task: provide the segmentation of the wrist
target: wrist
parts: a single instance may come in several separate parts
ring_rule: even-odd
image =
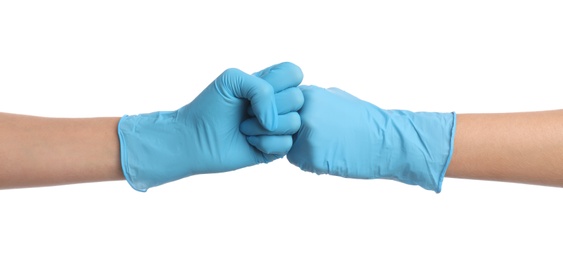
[[[392,152],[392,160],[400,163],[390,164],[393,168],[389,169],[389,173],[396,179],[404,183],[422,186],[420,187],[440,193],[442,182],[453,152],[453,143],[455,131],[456,119],[455,113],[419,112],[414,112],[402,110],[388,110],[390,121],[386,128],[388,133],[394,136],[385,140],[396,143],[390,144]]]
[[[170,112],[156,112],[131,116],[125,116],[120,119],[118,126],[118,131],[120,142],[120,153],[122,169],[125,177],[129,183],[135,190],[141,191],[145,191],[149,188],[182,178],[191,174],[188,164],[185,162],[186,140],[179,138],[189,136],[184,134],[176,119],[177,111]]]

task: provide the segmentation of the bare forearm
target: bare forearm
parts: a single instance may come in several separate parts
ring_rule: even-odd
[[[119,143],[116,129],[119,118],[50,118],[0,113],[0,189],[10,188],[43,186],[124,179],[120,166],[119,151]]]
[[[513,113],[485,114],[459,114],[457,118],[457,127],[454,145],[454,151],[451,162],[445,177],[513,182],[563,187],[563,110],[548,111]]]

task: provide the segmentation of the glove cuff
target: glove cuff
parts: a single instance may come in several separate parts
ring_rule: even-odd
[[[452,112],[451,115],[452,119],[451,123],[451,127],[449,139],[449,151],[446,153],[448,154],[445,160],[443,167],[438,176],[438,180],[437,184],[434,189],[435,193],[439,193],[441,192],[442,184],[444,178],[447,170],[451,161],[452,155],[453,155],[454,145],[455,134],[457,123],[457,116],[455,112]]]
[[[126,179],[132,188],[138,191],[145,192],[148,188],[156,186],[182,178],[188,175],[185,165],[178,164],[178,158],[186,157],[180,152],[186,149],[181,147],[182,141],[172,137],[182,136],[175,133],[181,130],[175,128],[176,111],[173,112],[157,112],[130,116],[126,115],[121,118],[118,125],[118,133],[120,144],[120,153],[122,170]]]
[[[441,192],[442,183],[453,153],[454,140],[456,125],[456,116],[455,112],[447,113],[423,112],[414,112],[398,110],[389,111],[392,123],[388,125],[388,133],[395,137],[387,139],[397,143],[390,144],[387,146],[400,147],[394,151],[392,157],[394,161],[403,163],[397,164],[391,163],[392,168],[388,170],[391,175],[390,179],[394,179],[407,184],[418,185],[428,190],[432,190],[437,193]]]

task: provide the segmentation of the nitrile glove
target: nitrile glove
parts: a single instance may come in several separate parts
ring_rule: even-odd
[[[225,172],[257,164],[270,162],[286,155],[292,144],[292,136],[300,127],[300,118],[296,112],[303,104],[302,92],[295,87],[301,83],[303,75],[300,68],[291,63],[285,62],[270,67],[252,76],[237,69],[229,69],[224,72],[207,87],[189,104],[175,111],[165,111],[121,117],[118,128],[121,150],[121,164],[126,179],[135,190],[145,191],[149,188],[196,174]],[[249,108],[256,116],[259,123],[269,135],[254,136],[252,146],[239,129],[242,122],[249,117]],[[276,99],[288,103],[276,106]],[[284,113],[279,115],[278,110]]]
[[[300,86],[306,101],[299,112],[302,120],[301,128],[294,136],[294,144],[287,157],[290,162],[303,170],[320,174],[330,174],[350,178],[369,179],[384,178],[418,186],[440,193],[441,185],[452,154],[456,120],[456,113],[416,112],[401,110],[385,110],[336,88],[327,89],[314,86]]]

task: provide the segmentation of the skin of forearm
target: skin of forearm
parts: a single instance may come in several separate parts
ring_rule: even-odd
[[[445,177],[511,182],[550,186],[563,187],[563,110],[505,113],[477,114],[458,114],[453,155]]]
[[[120,119],[116,117],[94,118],[49,118],[14,114],[0,113],[0,189],[60,185],[78,183],[117,180],[124,179],[120,166],[119,149],[119,142],[117,134],[117,125]]]

